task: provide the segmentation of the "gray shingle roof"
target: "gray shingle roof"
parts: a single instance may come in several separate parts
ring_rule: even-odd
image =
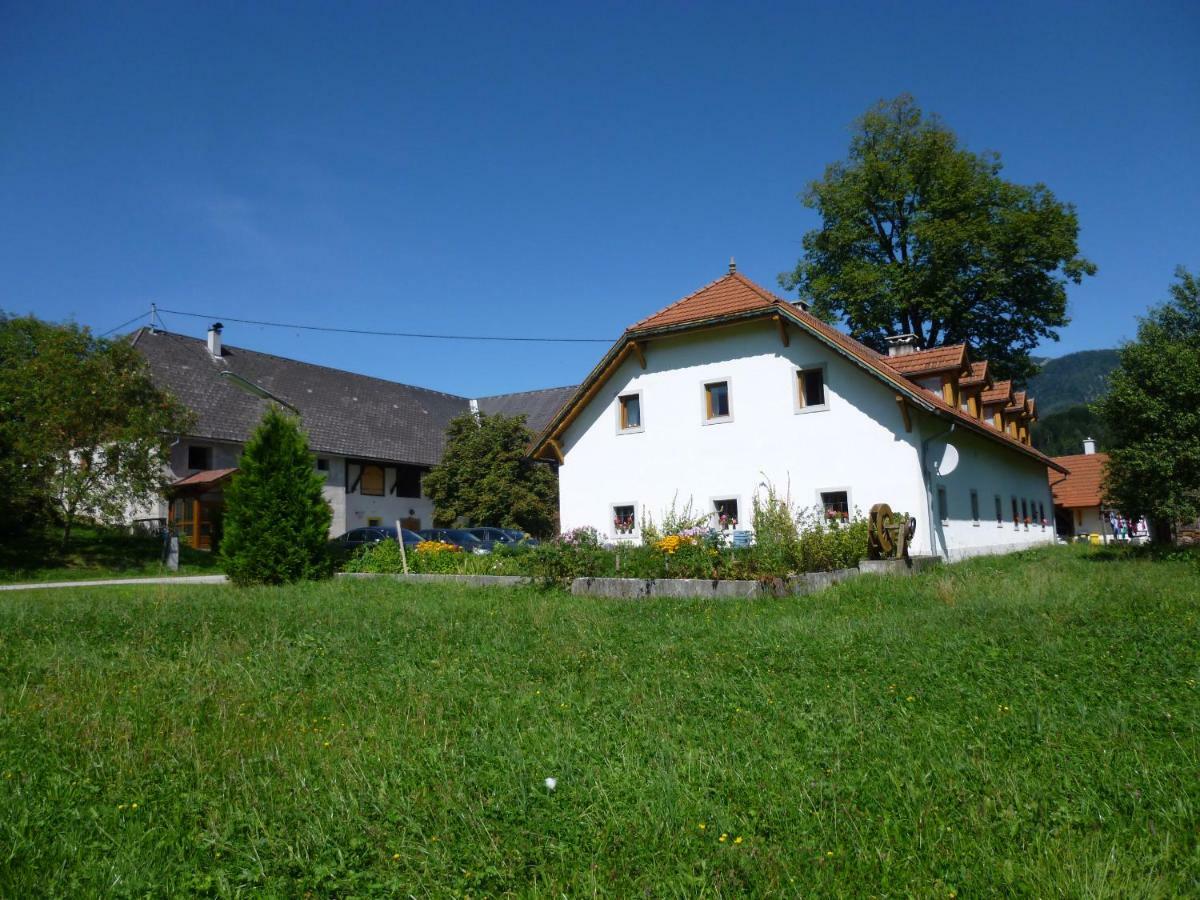
[[[216,440],[245,442],[259,422],[269,401],[256,396],[220,373],[230,372],[261,388],[298,410],[314,452],[431,466],[439,462],[445,447],[445,430],[451,419],[470,410],[468,398],[225,345],[219,362],[211,356],[203,339],[141,328],[133,337],[133,345],[146,357],[155,383],[171,392],[198,416],[191,435]],[[558,388],[481,398],[479,408],[484,413],[527,414],[529,427],[537,433],[575,389]]]
[[[480,412],[490,415],[499,413],[510,416],[525,414],[527,427],[536,435],[544,429],[554,415],[575,393],[577,386],[567,386],[479,398],[478,403]]]

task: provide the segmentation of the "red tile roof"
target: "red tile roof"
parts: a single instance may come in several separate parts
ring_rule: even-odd
[[[194,473],[172,483],[171,488],[212,484],[221,481],[238,470],[235,468],[223,468],[225,469],[205,470]]]
[[[995,383],[993,387],[984,391],[981,396],[981,400],[984,404],[1003,402],[1007,403],[1012,392],[1012,384],[1011,380],[1006,380]]]
[[[960,378],[960,387],[971,387],[981,385],[986,385],[989,375],[988,371],[989,363],[985,360],[970,363],[970,370],[969,374]]]
[[[926,349],[900,356],[888,357],[888,364],[897,371],[909,376],[937,372],[959,370],[967,366],[967,348],[965,344],[957,344]]]
[[[716,317],[726,316],[787,302],[736,273],[730,273],[631,326],[630,331],[696,322]]]
[[[1065,477],[1050,473],[1049,480],[1053,495],[1055,505],[1066,508],[1083,508],[1101,505],[1103,493],[1104,471],[1109,455],[1102,453],[1093,453],[1056,457],[1054,460],[1070,471]]]
[[[1005,407],[1005,412],[1014,411],[1025,411],[1025,405],[1026,391],[1017,391],[1013,394],[1011,404]]]

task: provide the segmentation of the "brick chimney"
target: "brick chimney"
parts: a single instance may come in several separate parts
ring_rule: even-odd
[[[207,346],[210,353],[214,359],[220,359],[222,355],[222,340],[221,335],[223,328],[223,324],[219,322],[211,324],[207,334]]]
[[[888,357],[895,357],[907,355],[912,353],[919,349],[919,340],[917,336],[913,334],[901,334],[885,338],[888,345]]]

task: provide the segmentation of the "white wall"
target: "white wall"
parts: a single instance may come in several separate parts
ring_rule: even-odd
[[[916,435],[904,433],[901,414],[892,396],[873,378],[802,333],[792,330],[790,347],[783,347],[775,326],[762,322],[651,342],[646,349],[647,370],[630,357],[564,434],[565,463],[560,469],[560,511],[563,530],[588,524],[613,537],[611,505],[631,502],[659,521],[677,493],[680,508],[690,497],[696,509],[709,511],[715,498],[738,497],[741,527],[751,527],[752,496],[766,477],[803,508],[818,504],[820,490],[848,490],[851,506],[865,510],[883,501],[924,521],[924,492],[917,463]],[[795,367],[825,364],[826,411],[796,412]],[[729,379],[732,421],[704,425],[704,382]],[[631,434],[618,434],[616,396],[642,390],[643,431]]]
[[[950,427],[948,422],[923,416],[921,422],[923,438],[932,437],[927,452],[933,475],[934,510],[938,509],[936,492],[938,487],[945,488],[949,518],[945,523],[934,519],[932,541],[936,552],[951,559],[1008,551],[1055,541],[1053,505],[1045,466],[958,426],[948,437],[939,437]],[[951,473],[942,475],[937,464],[942,458],[947,440],[958,452],[958,465]],[[1020,517],[1023,499],[1032,524],[1013,525],[1012,499],[1015,495]],[[971,490],[978,494],[979,520],[972,519]],[[998,494],[1001,500],[1001,521],[997,522],[994,499]],[[1038,504],[1044,509],[1047,523],[1043,529],[1040,519]],[[931,542],[926,535],[925,547]]]
[[[420,528],[433,527],[433,502],[424,496],[412,498],[391,496],[391,492],[395,484],[397,475],[395,468],[383,464],[385,471],[385,496],[364,496],[360,489],[348,494],[347,488],[354,485],[359,473],[359,463],[355,461],[349,463],[348,470],[344,459],[337,458],[337,477],[341,480],[338,486],[343,514],[341,520],[342,527],[337,527],[339,506],[335,503],[335,536],[351,529],[366,526],[372,517],[380,518],[384,526],[394,526],[396,521],[409,517],[410,513],[420,520]]]
[[[848,490],[850,504],[865,514],[874,503],[883,502],[918,519],[913,553],[938,552],[957,556],[1017,547],[1054,539],[1053,528],[995,528],[992,493],[1003,488],[1006,505],[1011,492],[1042,501],[1053,517],[1045,468],[1017,454],[960,431],[953,436],[962,454],[959,471],[945,479],[951,519],[947,526],[936,521],[931,535],[928,499],[920,462],[920,440],[943,432],[949,423],[914,414],[914,431],[907,434],[893,392],[879,380],[794,328],[788,348],[783,346],[774,325],[761,322],[650,342],[646,349],[646,370],[630,356],[562,436],[565,463],[560,469],[560,512],[563,530],[589,524],[615,540],[612,506],[633,503],[640,523],[647,511],[658,521],[677,495],[677,508],[691,499],[696,510],[709,511],[716,498],[738,497],[741,527],[751,527],[752,496],[766,478],[801,507],[816,505],[821,490]],[[827,410],[796,412],[795,369],[824,364]],[[704,425],[704,382],[730,381],[731,421]],[[643,430],[635,433],[618,433],[617,396],[640,390]],[[979,485],[982,522],[977,528],[970,520],[969,487]]]

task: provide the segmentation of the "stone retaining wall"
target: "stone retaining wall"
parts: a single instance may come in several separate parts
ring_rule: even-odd
[[[912,574],[938,564],[938,557],[915,557],[907,560],[862,561],[858,567],[827,572],[806,573],[783,579],[741,580],[602,578],[577,578],[572,581],[570,589],[573,595],[623,599],[638,599],[660,597],[715,599],[743,599],[796,596],[818,592],[838,583],[866,574]],[[521,586],[532,584],[532,579],[520,576],[436,574],[376,575],[369,573],[342,573],[339,577],[354,578],[389,577],[396,580],[420,583],[456,583],[474,587]]]

